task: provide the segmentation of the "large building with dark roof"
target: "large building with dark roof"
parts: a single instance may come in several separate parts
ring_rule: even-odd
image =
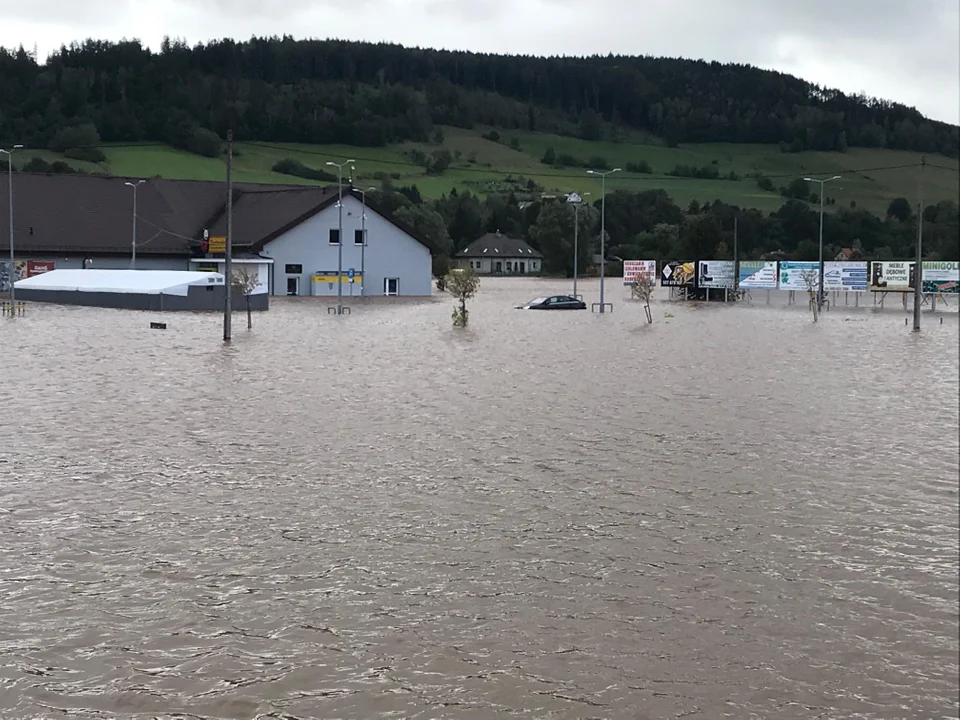
[[[466,248],[457,254],[456,258],[460,267],[469,267],[479,274],[534,275],[541,273],[543,255],[523,240],[509,237],[498,232],[486,234],[472,243]]]
[[[337,295],[337,283],[342,281],[344,296],[375,295],[428,296],[431,292],[431,250],[411,229],[367,203],[365,209],[361,193],[343,188],[343,223],[342,274],[338,275],[338,192],[336,187],[235,183],[233,192],[232,245],[237,267],[254,268],[262,282],[259,291],[277,295]],[[132,267],[134,194],[130,178],[71,175],[15,173],[13,177],[15,269],[17,278],[55,268],[87,268],[122,269]],[[160,270],[223,270],[223,239],[226,234],[226,187],[224,182],[156,179],[149,179],[136,186],[136,268]],[[0,247],[5,250],[10,220],[5,203],[0,208]],[[0,253],[0,284],[7,282],[6,251]],[[0,176],[0,197],[7,198],[7,174]]]

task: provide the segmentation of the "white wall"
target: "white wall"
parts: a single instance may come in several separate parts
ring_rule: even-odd
[[[271,268],[269,261],[255,262],[245,259],[242,263],[235,259],[231,265],[234,273],[245,267],[250,273],[255,273],[259,283],[251,295],[268,293]],[[196,270],[208,265],[216,265],[216,271],[225,274],[225,258],[195,258],[190,261],[190,270]]]
[[[351,267],[359,274],[363,263],[366,275],[363,281],[363,295],[383,296],[385,278],[399,278],[399,296],[430,296],[432,283],[432,264],[430,250],[367,207],[366,214],[367,245],[364,252],[354,241],[355,230],[361,229],[361,201],[349,195],[344,195],[342,266],[344,276],[343,295],[360,295],[360,284],[348,284],[345,277]],[[299,277],[299,295],[319,294],[336,296],[337,283],[311,283],[313,274],[336,274],[338,267],[338,245],[329,243],[329,230],[338,228],[338,208],[334,204],[268,244],[260,254],[273,259],[273,294],[286,295],[288,278]],[[302,274],[286,274],[286,265],[302,265]]]

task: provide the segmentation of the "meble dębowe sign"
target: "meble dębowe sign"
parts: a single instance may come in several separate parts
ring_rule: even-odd
[[[872,261],[870,266],[868,290],[874,292],[909,292],[914,290],[915,272],[913,261]]]

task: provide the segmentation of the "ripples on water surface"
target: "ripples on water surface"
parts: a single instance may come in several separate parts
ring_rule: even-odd
[[[149,331],[150,314],[34,305],[26,318],[0,324],[0,717],[165,718],[184,712],[203,718],[954,718],[958,708],[958,328],[956,314],[913,335],[898,313],[832,311],[816,326],[803,311],[769,308],[654,306],[656,323],[645,328],[640,307],[621,304],[619,286],[607,291],[618,302],[615,314],[516,312],[513,305],[566,284],[487,279],[472,306],[469,331],[450,329],[451,301],[358,304],[349,318],[330,317],[317,299],[281,300],[248,331],[238,313],[233,346],[223,348],[217,316],[166,315],[169,331]]]

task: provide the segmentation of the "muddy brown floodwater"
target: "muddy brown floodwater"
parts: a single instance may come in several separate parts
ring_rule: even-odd
[[[751,308],[655,304],[653,325],[610,284],[614,314],[516,311],[514,305],[567,283],[485,279],[465,332],[450,328],[451,301],[353,304],[353,315],[338,320],[316,299],[281,299],[247,331],[238,313],[233,345],[224,348],[216,315],[165,315],[168,331],[149,330],[149,313],[32,305],[27,316],[0,324],[0,718],[147,718],[729,718],[956,718],[958,709],[958,329],[957,314],[929,320],[918,336],[903,326],[904,313],[835,309],[819,323],[781,300]],[[592,302],[596,281],[581,285]]]

